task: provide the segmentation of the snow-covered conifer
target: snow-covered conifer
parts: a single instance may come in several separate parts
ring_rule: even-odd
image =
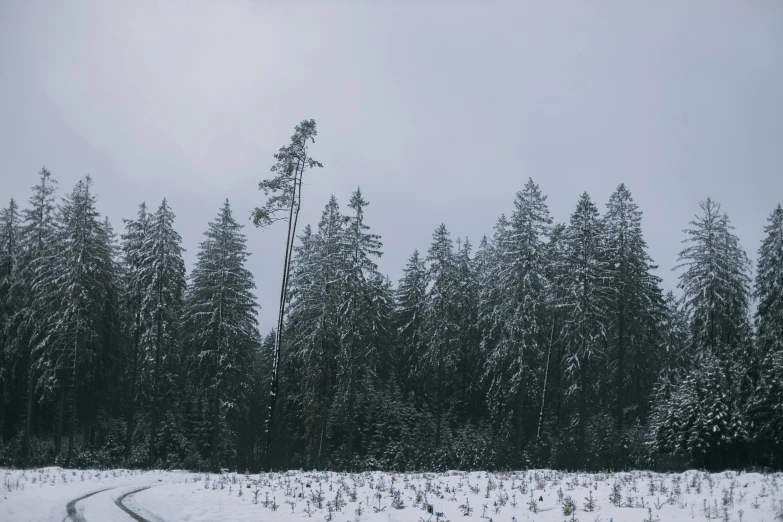
[[[218,462],[221,437],[229,439],[231,434],[220,434],[222,416],[230,417],[235,428],[239,414],[247,405],[250,395],[250,382],[253,353],[260,342],[257,326],[253,276],[245,266],[249,255],[241,225],[234,220],[229,203],[226,201],[217,218],[211,222],[199,247],[196,264],[190,277],[191,283],[188,289],[185,309],[187,339],[201,388],[209,400],[212,431],[211,452],[211,466],[216,469]]]
[[[604,235],[602,222],[597,209],[587,193],[583,193],[564,233],[564,255],[559,273],[559,285],[562,290],[562,299],[559,304],[564,316],[563,333],[566,349],[566,370],[570,384],[569,393],[575,395],[577,400],[577,461],[579,466],[585,465],[586,445],[586,431],[589,423],[591,390],[597,377],[593,371],[596,363],[595,359],[602,353],[607,334],[608,316],[608,300],[606,283],[609,277],[609,268],[605,255],[603,241]]]
[[[167,404],[166,400],[175,390],[175,376],[180,338],[180,323],[182,316],[183,298],[186,284],[184,263],[182,257],[181,237],[173,228],[175,216],[165,197],[158,209],[149,219],[148,232],[143,239],[141,266],[139,270],[139,276],[143,291],[141,298],[142,319],[144,323],[140,338],[142,391],[144,397],[146,412],[149,416],[149,463],[154,463],[157,457],[158,432]]]
[[[12,197],[8,206],[0,211],[0,434],[4,433],[6,398],[8,392],[10,375],[10,365],[15,359],[10,349],[8,322],[13,315],[19,304],[12,293],[13,278],[18,269],[17,264],[20,258],[20,218],[16,201]]]
[[[603,220],[603,234],[604,256],[608,266],[608,278],[605,284],[607,291],[607,334],[612,350],[611,359],[617,363],[614,369],[614,400],[616,425],[618,430],[623,429],[628,397],[626,382],[638,382],[644,373],[650,371],[649,363],[658,360],[653,354],[658,344],[647,335],[646,326],[655,323],[663,310],[659,287],[660,279],[651,272],[656,268],[648,254],[641,226],[642,214],[625,185],[621,183],[610,197]],[[641,397],[636,397],[637,406]]]
[[[514,408],[515,450],[520,459],[525,430],[523,423],[525,416],[525,405],[533,375],[530,368],[541,363],[542,326],[541,322],[547,284],[545,271],[547,259],[546,252],[548,235],[552,221],[546,203],[546,196],[542,195],[538,185],[529,179],[523,190],[517,193],[507,234],[504,241],[498,241],[502,255],[495,272],[494,284],[499,286],[498,294],[503,296],[498,302],[496,307],[502,323],[501,335],[497,343],[492,346],[487,355],[486,375],[490,380],[490,394],[499,395],[493,401],[501,400],[508,404],[517,404]]]

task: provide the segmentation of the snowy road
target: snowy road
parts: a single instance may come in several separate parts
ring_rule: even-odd
[[[161,522],[158,513],[134,504],[135,496],[148,489],[154,490],[163,485],[187,480],[192,474],[176,471],[149,471],[117,469],[113,470],[78,470],[49,467],[45,468],[22,470],[0,470],[0,521],[21,522]]]
[[[643,521],[664,522],[770,522],[783,518],[783,473],[707,472],[692,470],[682,473],[663,474],[646,471],[607,473],[570,473],[553,470],[529,470],[514,472],[385,473],[381,472],[348,473],[292,471],[272,474],[192,473],[183,471],[87,470],[44,468],[29,470],[0,470],[0,522],[177,522],[296,522],[309,519],[366,522],[410,522],[421,519],[435,521],[427,512],[441,513],[440,520],[473,521],[561,522],[567,517],[584,522],[638,522]]]
[[[120,497],[115,500],[115,504],[132,518],[138,522],[151,522],[134,511],[125,506],[124,501],[129,496],[145,490],[150,488],[152,486],[145,486],[134,490],[124,494]]]
[[[132,520],[139,522],[159,522],[157,518],[148,519],[136,511],[126,506],[124,502],[130,496],[150,488],[152,485],[131,488],[130,491],[128,487],[108,488],[95,491],[72,500],[66,505],[67,519],[73,522],[125,522]]]
[[[105,489],[99,490],[82,496],[76,499],[70,501],[66,506],[66,511],[70,519],[75,522],[83,522],[83,516],[82,518],[76,509],[76,503],[101,492],[106,491],[111,488],[107,488]]]

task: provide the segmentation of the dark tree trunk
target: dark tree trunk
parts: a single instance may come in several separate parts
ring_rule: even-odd
[[[77,386],[75,381],[72,384],[71,406],[70,411],[69,434],[69,439],[67,455],[67,461],[71,462],[73,455],[76,430],[76,419],[77,415],[76,408],[76,402]]]
[[[126,462],[130,462],[132,455],[132,445],[134,428],[135,404],[135,396],[138,368],[140,340],[140,313],[137,311],[134,340],[134,348],[131,363],[131,377],[128,389],[128,397],[125,410],[126,416],[126,441],[125,456]]]
[[[62,441],[63,427],[65,412],[65,387],[61,385],[59,392],[59,398],[58,415],[55,440],[55,456],[58,457],[62,451]]]
[[[352,470],[353,454],[353,431],[354,433],[353,421],[351,418],[348,423],[347,432],[348,430],[347,441],[347,455],[348,461],[347,466],[349,470]]]
[[[35,379],[34,369],[31,367],[28,372],[27,399],[25,421],[25,427],[22,444],[23,460],[26,464],[29,460],[29,451],[33,403]]]
[[[436,408],[436,424],[435,445],[436,449],[440,447],[442,414],[442,382],[443,378],[442,363],[441,364],[442,357],[439,356],[437,375]]]
[[[317,463],[318,469],[324,469],[324,459],[323,444],[325,436],[326,418],[322,422],[320,438],[318,453]]]
[[[266,471],[271,471],[272,434],[274,417],[278,388],[278,376],[284,318],[286,296],[293,248],[295,240],[296,227],[301,199],[301,179],[305,165],[304,158],[301,162],[301,170],[298,167],[293,180],[291,206],[289,213],[289,227],[286,246],[286,253],[284,261],[284,271],[282,283],[277,329],[275,339],[270,397],[266,430],[267,434],[266,455]]]
[[[548,348],[544,379],[542,390],[541,407],[538,422],[536,438],[536,444],[540,440],[541,432],[544,420],[544,414],[545,410],[547,389],[549,382],[550,364],[552,347],[554,335],[555,319],[553,315],[552,322],[552,326],[549,338],[549,344]]]
[[[211,447],[210,464],[213,470],[214,471],[218,471],[218,467],[219,461],[218,457],[219,439],[220,409],[220,403],[216,390],[213,400],[212,411],[213,417],[212,444]]]
[[[580,381],[579,408],[578,437],[578,465],[579,469],[584,469],[585,464],[586,442],[586,428],[588,412],[587,404],[588,382],[588,361],[585,349],[585,354],[580,362]]]
[[[6,398],[6,379],[4,370],[5,366],[5,360],[0,365],[0,446],[2,446],[5,440],[4,434],[5,428],[5,420]]]
[[[77,413],[78,385],[78,346],[80,323],[77,315],[77,322],[74,343],[73,373],[72,378],[70,422],[69,435],[69,441],[67,459],[68,463],[72,462],[75,440]]]
[[[148,458],[150,467],[155,463],[157,440],[157,434],[160,421],[160,378],[161,355],[162,346],[161,348],[162,317],[158,310],[157,317],[157,325],[155,355],[153,384],[152,405],[152,413],[149,452]],[[162,292],[159,288],[159,301],[162,301]]]
[[[625,312],[621,309],[618,322],[618,362],[616,380],[616,420],[618,433],[622,431],[623,427],[624,405],[624,393],[623,386],[625,374],[625,358],[626,354],[625,337]]]
[[[519,386],[517,406],[517,430],[515,444],[515,453],[517,456],[519,465],[521,470],[524,464],[523,461],[522,451],[524,436],[524,398],[525,393],[523,384],[524,380],[524,373],[522,376],[522,381]]]

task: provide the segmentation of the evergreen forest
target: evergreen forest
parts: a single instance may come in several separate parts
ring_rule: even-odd
[[[599,201],[584,192],[564,222],[555,222],[538,185],[530,179],[513,196],[513,213],[500,216],[488,236],[468,240],[440,224],[428,245],[414,245],[398,282],[378,270],[384,239],[373,232],[372,196],[357,188],[347,201],[305,202],[325,205],[319,222],[303,225],[292,243],[282,330],[262,332],[258,326],[254,276],[247,268],[246,235],[263,233],[225,202],[206,226],[192,270],[186,271],[175,212],[167,201],[144,204],[116,230],[98,210],[90,176],[63,190],[46,167],[38,173],[26,204],[11,200],[0,213],[0,465],[261,470],[269,446],[272,469],[301,469],[419,471],[546,468],[581,470],[655,468],[663,458],[677,457],[686,465],[706,469],[783,467],[783,207],[772,208],[753,267],[719,202],[705,198],[685,227],[678,259],[651,260],[644,237],[642,212],[624,183]],[[662,289],[656,263],[679,274],[677,288]],[[276,406],[270,441],[265,430],[274,368]],[[283,176],[282,203],[294,205]]]

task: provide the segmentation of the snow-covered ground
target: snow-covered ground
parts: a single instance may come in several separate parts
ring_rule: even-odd
[[[651,520],[673,522],[718,520],[725,521],[774,522],[776,515],[783,512],[783,474],[766,474],[729,472],[714,474],[692,471],[680,474],[660,474],[642,471],[626,473],[567,473],[545,470],[505,473],[461,472],[413,474],[369,473],[356,474],[299,472],[254,475],[122,470],[99,471],[48,468],[33,470],[1,470],[0,521],[28,522],[73,520],[91,522],[140,521],[158,522],[255,521],[286,522],[308,519],[332,521],[403,522],[459,520],[520,521],[641,522]],[[575,503],[576,510],[566,515],[569,498]]]

